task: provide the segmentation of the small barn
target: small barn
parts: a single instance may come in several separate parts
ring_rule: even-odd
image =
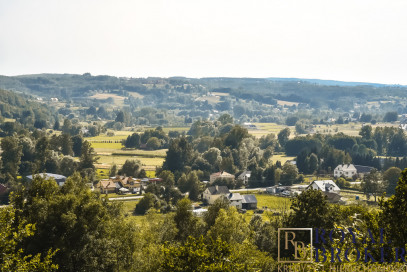
[[[245,194],[247,195],[242,195],[242,209],[250,210],[251,209],[257,209],[257,199],[255,195],[251,194]]]

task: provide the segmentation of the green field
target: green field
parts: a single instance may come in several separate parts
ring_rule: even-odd
[[[185,131],[185,132],[189,131],[190,127],[163,127],[163,131],[166,133],[168,133],[170,131],[176,131],[180,132],[180,133]]]
[[[252,124],[256,125],[257,129],[251,130],[249,130],[249,133],[253,135],[257,138],[267,135],[271,133],[275,134],[277,136],[278,133],[282,130],[287,127],[286,125],[282,125],[274,123],[254,123]],[[294,130],[296,129],[292,126],[293,127],[289,127],[292,132],[296,131]]]
[[[262,194],[255,194],[256,197],[258,202],[258,205],[257,205],[259,209],[269,209],[273,211],[278,212],[289,209],[291,202],[289,198],[271,195],[266,193]]]
[[[287,161],[292,160],[293,160],[297,157],[282,155],[284,154],[276,154],[278,155],[274,155],[269,159],[272,160],[274,164],[276,161],[280,161],[282,165]]]
[[[359,132],[362,126],[362,123],[350,123],[346,124],[334,124],[314,125],[313,129],[315,133],[324,134],[334,134],[342,132],[347,135],[354,136],[359,136]],[[274,123],[252,123],[257,126],[258,130],[249,130],[249,133],[253,135],[258,138],[265,135],[272,133],[276,135],[283,129],[287,127],[291,130],[290,138],[295,137],[295,126],[287,126],[283,124],[282,125]],[[385,127],[383,126],[394,127],[394,126],[398,127],[398,123],[380,123],[373,125],[371,125],[374,130],[377,127]]]
[[[136,156],[126,156],[106,155],[99,155],[99,159],[97,164],[96,165],[97,168],[110,168],[110,166],[114,164],[118,165],[122,165],[124,164],[126,160],[140,160],[142,164],[146,170],[154,170],[156,166],[162,166],[163,162],[164,162],[164,158],[160,157],[152,158],[148,157]]]
[[[94,142],[90,142],[93,148],[98,152],[98,151],[102,151],[102,149],[111,150],[119,150],[124,146],[120,143],[104,143]],[[112,141],[114,141],[113,139]]]

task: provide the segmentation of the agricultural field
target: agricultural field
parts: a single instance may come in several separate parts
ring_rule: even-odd
[[[276,196],[265,193],[262,194],[258,193],[254,195],[257,197],[258,204],[259,205],[257,205],[259,209],[269,209],[275,212],[280,212],[286,210],[288,211],[291,203],[290,199],[285,197]]]
[[[137,98],[141,99],[145,97],[144,96],[136,92],[129,92],[129,95],[133,97],[133,98]]]
[[[263,136],[267,135],[271,133],[275,134],[277,138],[277,134],[282,130],[287,127],[287,126],[274,123],[254,123],[252,124],[256,125],[257,129],[251,129],[250,128],[249,133],[253,135],[257,138],[261,138]],[[292,135],[293,137],[293,132],[295,131],[295,127],[293,126],[288,126],[290,129],[292,133],[291,137]]]
[[[110,99],[109,98],[113,99],[115,105],[118,106],[123,106],[124,104],[125,97],[110,93],[98,93],[91,96],[89,98],[100,100]]]
[[[177,131],[181,133],[184,132],[188,132],[190,128],[191,127],[163,127],[163,131],[166,133],[168,133],[170,131]]]
[[[359,136],[359,132],[362,127],[363,123],[350,123],[346,124],[332,124],[316,125],[313,127],[314,133],[325,134],[330,134],[343,133],[347,135],[354,136]],[[294,138],[296,134],[295,133],[295,126],[290,126],[282,125],[274,123],[253,123],[259,129],[252,129],[248,132],[253,135],[257,138],[259,138],[265,135],[272,133],[276,135],[283,129],[287,127],[290,129],[291,133],[290,138]],[[400,125],[397,123],[379,123],[374,125],[369,124],[374,129],[377,127],[397,127]]]
[[[164,162],[164,158],[160,157],[150,158],[152,157],[134,156],[127,156],[107,155],[100,155],[99,158],[98,163],[94,165],[98,168],[110,168],[111,165],[115,164],[119,166],[123,165],[124,164],[126,160],[140,160],[145,170],[155,170],[157,165],[158,166],[162,166],[163,162]]]
[[[334,134],[342,132],[343,133],[347,135],[354,136],[359,136],[359,132],[362,127],[362,123],[351,123],[347,124],[343,124],[323,125],[315,125],[314,129],[315,133],[326,134]]]
[[[276,154],[278,155],[274,155],[269,159],[272,160],[274,164],[276,161],[280,161],[282,165],[286,162],[292,160],[293,160],[297,157],[291,156],[287,156],[283,154]]]
[[[99,158],[97,164],[94,165],[98,168],[98,177],[105,177],[106,173],[99,173],[104,169],[108,169],[114,164],[118,165],[119,167],[125,163],[125,161],[129,159],[140,160],[149,177],[154,177],[156,166],[162,166],[166,153],[167,149],[157,150],[151,150],[122,149],[123,147],[120,141],[127,138],[127,136],[134,132],[129,131],[121,131],[116,133],[116,135],[111,137],[102,135],[96,137],[86,138],[91,144]],[[108,142],[102,142],[104,141],[110,141]]]

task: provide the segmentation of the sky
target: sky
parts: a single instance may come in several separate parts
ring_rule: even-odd
[[[388,0],[384,1],[364,0],[221,0],[72,0],[0,0],[0,75],[13,75],[47,73],[64,73],[123,76],[128,77],[169,77],[174,76],[197,77],[286,77],[309,78],[407,85],[407,1]]]

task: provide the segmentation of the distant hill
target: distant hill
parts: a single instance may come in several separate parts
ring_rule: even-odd
[[[345,81],[329,80],[314,79],[294,78],[280,78],[270,77],[272,78],[267,78],[268,80],[277,81],[289,81],[300,82],[304,82],[321,85],[334,86],[373,86],[377,87],[392,86],[401,86],[406,87],[402,85],[392,84],[371,83],[367,82],[349,82]]]
[[[359,82],[348,82],[329,80],[290,78],[230,78],[224,77],[202,78],[186,78],[182,77],[162,78],[154,77],[140,78],[117,77],[105,75],[93,76],[88,73],[82,75],[70,74],[44,74],[13,76],[0,76],[0,88],[32,94],[47,99],[54,97],[67,101],[80,98],[82,102],[96,93],[105,92],[114,93],[128,98],[130,93],[138,93],[140,97],[144,97],[145,106],[157,105],[161,108],[190,110],[190,102],[209,92],[222,92],[230,94],[229,98],[222,97],[218,102],[217,111],[232,110],[233,99],[251,101],[271,105],[276,105],[278,100],[307,104],[312,108],[329,107],[333,109],[341,107],[346,111],[351,110],[355,103],[363,105],[369,101],[394,101],[398,103],[403,99],[407,99],[407,86]],[[136,107],[143,105],[142,101],[126,102]],[[209,111],[208,106],[200,105],[202,110]],[[190,113],[196,115],[202,113]]]
[[[14,119],[23,121],[27,121],[27,119],[32,118],[33,122],[36,120],[40,120],[49,121],[51,113],[50,108],[45,104],[36,102],[32,96],[25,94],[17,93],[10,91],[0,89],[0,116],[2,117]]]

